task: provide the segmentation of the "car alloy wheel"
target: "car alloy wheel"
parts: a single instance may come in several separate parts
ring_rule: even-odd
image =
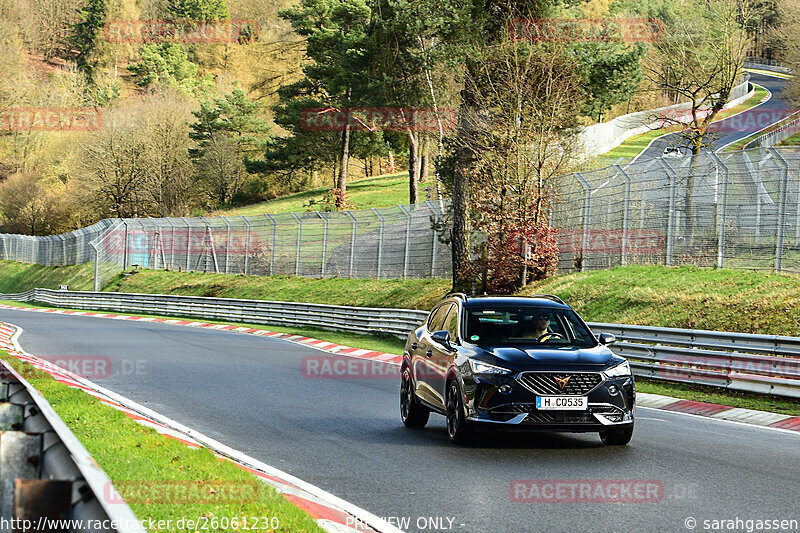
[[[448,387],[446,417],[447,423],[448,437],[453,443],[460,444],[467,444],[471,439],[472,433],[464,414],[463,403],[458,385],[455,381],[451,381]]]
[[[405,426],[412,428],[421,428],[426,425],[429,418],[430,411],[418,402],[414,393],[413,383],[410,376],[410,372],[406,368],[403,372],[401,380],[400,402],[401,414],[401,418]]]

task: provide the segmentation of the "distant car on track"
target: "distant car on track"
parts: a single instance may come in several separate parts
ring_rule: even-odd
[[[431,412],[446,415],[448,436],[455,443],[469,442],[475,430],[502,429],[568,432],[598,432],[603,443],[610,445],[625,445],[631,440],[634,424],[635,383],[628,362],[607,347],[615,341],[614,335],[602,333],[596,337],[573,309],[554,295],[540,295],[529,297],[468,297],[463,294],[453,294],[438,302],[423,325],[408,334],[401,370],[401,417],[406,427],[419,428],[426,426]]]

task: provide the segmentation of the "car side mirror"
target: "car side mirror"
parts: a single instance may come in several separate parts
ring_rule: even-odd
[[[431,338],[438,343],[450,349],[451,348],[450,341],[450,334],[448,330],[442,330],[431,333]]]
[[[615,335],[607,333],[600,333],[598,336],[598,340],[601,345],[607,346],[612,344],[616,342],[616,338]]]

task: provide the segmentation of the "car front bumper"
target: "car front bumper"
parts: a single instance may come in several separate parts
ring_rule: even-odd
[[[586,396],[588,400],[588,410],[540,410],[536,408],[536,397],[540,395],[558,395],[549,390],[543,391],[526,385],[521,373],[511,376],[473,374],[464,378],[467,419],[479,429],[503,429],[580,432],[601,431],[612,428],[621,429],[632,425],[634,420],[635,386],[632,376],[608,378],[598,373],[600,377],[596,384],[587,385],[586,390],[574,391],[569,396]],[[572,374],[568,372],[559,375]]]

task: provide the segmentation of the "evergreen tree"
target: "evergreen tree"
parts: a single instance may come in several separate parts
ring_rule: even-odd
[[[75,60],[79,69],[84,72],[90,80],[93,76],[99,60],[98,48],[100,42],[99,38],[106,20],[107,12],[106,0],[86,0],[85,4],[78,10],[79,21],[72,26],[72,33],[68,39],[75,51]]]

